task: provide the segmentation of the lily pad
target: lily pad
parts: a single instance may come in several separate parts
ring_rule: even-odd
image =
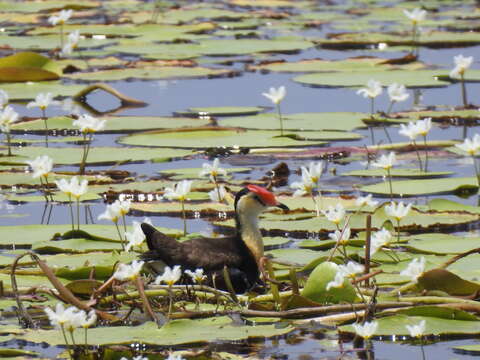
[[[298,132],[293,136],[286,136],[280,137],[278,131],[243,131],[239,129],[225,128],[199,128],[181,131],[162,131],[142,133],[124,137],[119,139],[120,143],[129,145],[152,146],[158,146],[158,145],[175,147],[192,148],[219,147],[234,144],[241,147],[274,147],[320,145],[329,140],[354,140],[362,137],[356,134],[343,132]]]
[[[444,255],[445,254],[459,254],[479,247],[480,238],[468,236],[458,236],[449,234],[433,233],[429,233],[425,234],[420,234],[412,235],[409,240],[404,246],[412,251],[430,254]]]
[[[129,344],[135,342],[140,342],[157,346],[168,346],[195,343],[209,343],[215,341],[231,341],[252,338],[261,338],[282,335],[291,332],[294,328],[290,326],[281,328],[274,325],[258,325],[252,326],[233,324],[229,317],[217,317],[206,319],[192,320],[188,319],[174,320],[159,328],[154,322],[148,322],[142,325],[134,327],[128,326],[94,328],[89,330],[88,345]],[[36,330],[27,330],[25,334],[18,337],[24,340],[38,343],[45,342],[51,345],[64,345],[64,339],[58,335],[58,330]]]
[[[237,106],[239,107],[231,106],[227,106],[223,107],[201,107],[189,108],[188,110],[176,112],[176,114],[180,116],[195,117],[205,115],[218,117],[227,116],[238,116],[255,115],[264,110],[264,108],[260,107],[245,107]]]
[[[442,194],[450,193],[475,192],[478,190],[478,183],[476,178],[472,177],[465,177],[463,178],[445,178],[433,179],[411,180],[393,181],[392,184],[393,193],[396,195],[409,196],[423,195]],[[372,185],[361,186],[360,190],[364,192],[377,194],[388,195],[390,194],[390,189],[387,181],[381,183]]]
[[[35,81],[54,80],[58,79],[61,72],[60,67],[52,60],[42,55],[31,52],[22,52],[6,57],[0,58],[0,82],[16,82]]]
[[[421,171],[417,169],[396,169],[394,168],[390,170],[391,177],[408,178],[432,178],[443,177],[448,176],[454,174],[454,172],[448,171],[431,172],[427,172]],[[343,176],[372,177],[386,177],[386,172],[382,169],[369,169],[365,170],[355,170],[340,174]]]

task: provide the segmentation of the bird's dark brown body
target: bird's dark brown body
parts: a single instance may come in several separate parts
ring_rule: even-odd
[[[259,278],[260,272],[260,260],[263,256],[263,243],[260,231],[257,224],[259,214],[269,206],[277,206],[285,209],[285,206],[277,202],[273,194],[262,188],[254,185],[250,185],[236,194],[235,202],[235,212],[236,228],[235,233],[230,236],[218,238],[196,238],[181,242],[158,231],[149,224],[143,223],[141,227],[146,236],[149,251],[141,255],[143,260],[161,260],[169,266],[181,265],[183,271],[187,269],[193,271],[198,268],[202,268],[208,278],[208,284],[220,289],[227,290],[223,274],[225,266],[228,269],[231,281],[235,291],[241,293],[246,291],[255,285]]]

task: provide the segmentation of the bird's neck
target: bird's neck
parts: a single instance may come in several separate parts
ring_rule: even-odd
[[[262,237],[261,232],[258,225],[258,219],[260,212],[254,211],[237,211],[236,218],[237,228],[239,232],[241,239],[247,247],[254,257],[258,265],[260,259],[264,256],[264,246]]]

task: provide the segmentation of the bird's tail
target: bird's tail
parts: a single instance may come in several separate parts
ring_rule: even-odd
[[[146,237],[146,240],[149,251],[142,254],[141,257],[144,260],[165,260],[164,257],[170,248],[177,246],[177,241],[173,238],[161,232],[156,229],[151,225],[147,223],[142,223],[141,226],[142,230]]]

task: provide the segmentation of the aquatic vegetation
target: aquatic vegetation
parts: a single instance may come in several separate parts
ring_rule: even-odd
[[[278,88],[271,87],[267,93],[262,93],[262,95],[268,98],[276,107],[279,122],[280,126],[280,136],[283,136],[284,134],[283,120],[281,111],[280,104],[283,100],[287,94],[285,86],[281,86]]]
[[[106,120],[100,120],[94,117],[87,114],[81,114],[78,119],[73,121],[72,125],[78,127],[83,135],[83,153],[80,164],[79,170],[79,174],[85,174],[85,168],[93,137],[94,133],[100,131],[104,129],[106,125]]]
[[[184,237],[187,233],[186,217],[185,206],[185,201],[187,200],[187,196],[190,192],[193,181],[186,180],[182,180],[174,185],[174,187],[169,187],[165,188],[164,197],[169,200],[177,200],[181,202],[182,210],[182,214],[184,225]]]
[[[73,10],[69,9],[71,10],[62,10],[57,14],[59,15],[53,15],[48,18],[48,22],[53,26],[61,25],[60,26],[59,32],[60,42],[60,49],[63,49],[64,45],[64,24],[70,19],[73,14]]]
[[[7,156],[12,156],[11,145],[11,126],[19,120],[19,114],[10,106],[8,105],[3,107],[3,108],[0,112],[0,130],[5,134],[7,141]]]
[[[374,102],[375,98],[382,94],[383,90],[382,86],[380,82],[373,79],[371,79],[367,82],[366,87],[359,89],[356,93],[359,95],[363,96],[365,98],[370,98],[370,102],[371,104],[370,109],[370,113],[371,117],[373,117],[375,113],[375,109]]]
[[[43,189],[44,195],[47,202],[50,200],[53,201],[52,195],[49,191],[48,180],[48,176],[52,170],[53,166],[53,161],[48,155],[42,155],[44,156],[39,156],[33,160],[25,162],[31,167],[33,172],[32,175],[33,178],[39,178],[41,186]]]

